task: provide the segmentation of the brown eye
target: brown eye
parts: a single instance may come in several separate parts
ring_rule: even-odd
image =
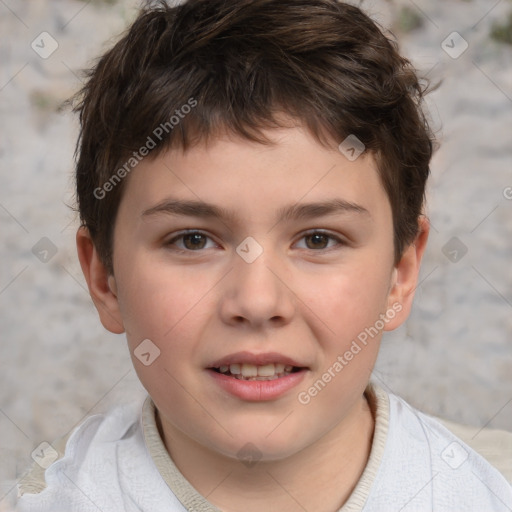
[[[328,242],[328,236],[323,234],[317,233],[315,234],[305,236],[305,239],[311,241],[311,245],[310,247],[308,243],[308,248],[313,249],[319,249],[325,248],[325,247]]]
[[[197,231],[192,231],[187,233],[183,233],[180,235],[172,239],[165,244],[167,246],[176,246],[178,251],[184,252],[188,252],[201,250],[206,248],[207,240],[211,239],[205,234],[201,232]],[[176,243],[181,241],[183,243]]]
[[[186,248],[191,250],[204,248],[205,239],[204,235],[197,233],[192,234],[187,234],[182,237]]]
[[[302,239],[306,240],[306,249],[313,250],[323,250],[335,247],[337,245],[345,245],[343,241],[339,238],[333,235],[320,231],[313,231],[304,235]],[[328,247],[329,241],[335,241],[337,243]]]

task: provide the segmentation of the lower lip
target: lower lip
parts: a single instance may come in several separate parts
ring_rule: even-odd
[[[303,380],[308,370],[304,369],[273,380],[252,381],[242,380],[227,376],[210,369],[207,369],[208,373],[212,376],[215,382],[222,388],[238,398],[248,401],[267,401],[277,399],[296,386]]]

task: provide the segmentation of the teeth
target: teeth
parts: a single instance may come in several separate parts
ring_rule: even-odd
[[[240,364],[233,364],[229,365],[229,370],[232,374],[237,375],[241,373],[241,368]]]
[[[273,364],[273,363],[259,366],[246,363],[238,364],[223,365],[219,367],[220,373],[229,374],[239,379],[246,380],[273,380],[291,373],[293,366],[280,363]]]
[[[265,377],[259,377],[261,376],[253,377],[244,377],[241,375],[235,375],[233,377],[239,380],[250,381],[262,381],[275,380],[281,378],[277,375],[276,375]],[[284,374],[280,376],[284,376],[288,374]]]
[[[266,377],[275,375],[275,365],[273,364],[268,364],[266,365],[257,367],[257,375],[259,376]]]
[[[241,373],[243,377],[254,377],[258,376],[258,367],[255,365],[249,364],[245,364],[244,362],[241,367]]]

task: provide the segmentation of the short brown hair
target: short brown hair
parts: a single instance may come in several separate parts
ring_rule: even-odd
[[[422,210],[434,140],[422,109],[423,96],[426,92],[410,62],[399,54],[396,42],[381,31],[375,22],[358,8],[335,0],[190,0],[173,7],[162,0],[145,4],[132,25],[114,47],[105,53],[88,73],[88,80],[76,97],[75,111],[80,115],[81,130],[77,146],[76,182],[78,207],[82,224],[88,228],[103,263],[113,273],[112,246],[113,230],[126,176],[135,163],[135,154],[152,140],[158,143],[147,157],[155,157],[164,149],[180,147],[185,151],[196,143],[214,136],[223,130],[257,142],[270,143],[262,134],[263,129],[280,126],[278,113],[283,112],[302,123],[319,142],[327,147],[334,139],[338,144],[350,135],[355,135],[376,158],[381,180],[389,199],[393,214],[395,262],[399,261],[405,247],[415,239]],[[161,137],[150,137],[159,126]],[[169,122],[179,115],[178,124]]]

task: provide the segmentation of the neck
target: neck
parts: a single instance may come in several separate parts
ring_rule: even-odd
[[[238,461],[208,449],[194,441],[177,429],[163,428],[157,411],[157,423],[166,448],[178,468],[196,490],[212,503],[225,512],[244,510],[250,512],[263,509],[284,512],[311,510],[322,512],[332,512],[337,510],[345,503],[362,475],[370,454],[375,422],[374,415],[366,397],[362,396],[347,417],[313,444],[285,459],[274,461],[260,461],[253,465],[245,466]]]

